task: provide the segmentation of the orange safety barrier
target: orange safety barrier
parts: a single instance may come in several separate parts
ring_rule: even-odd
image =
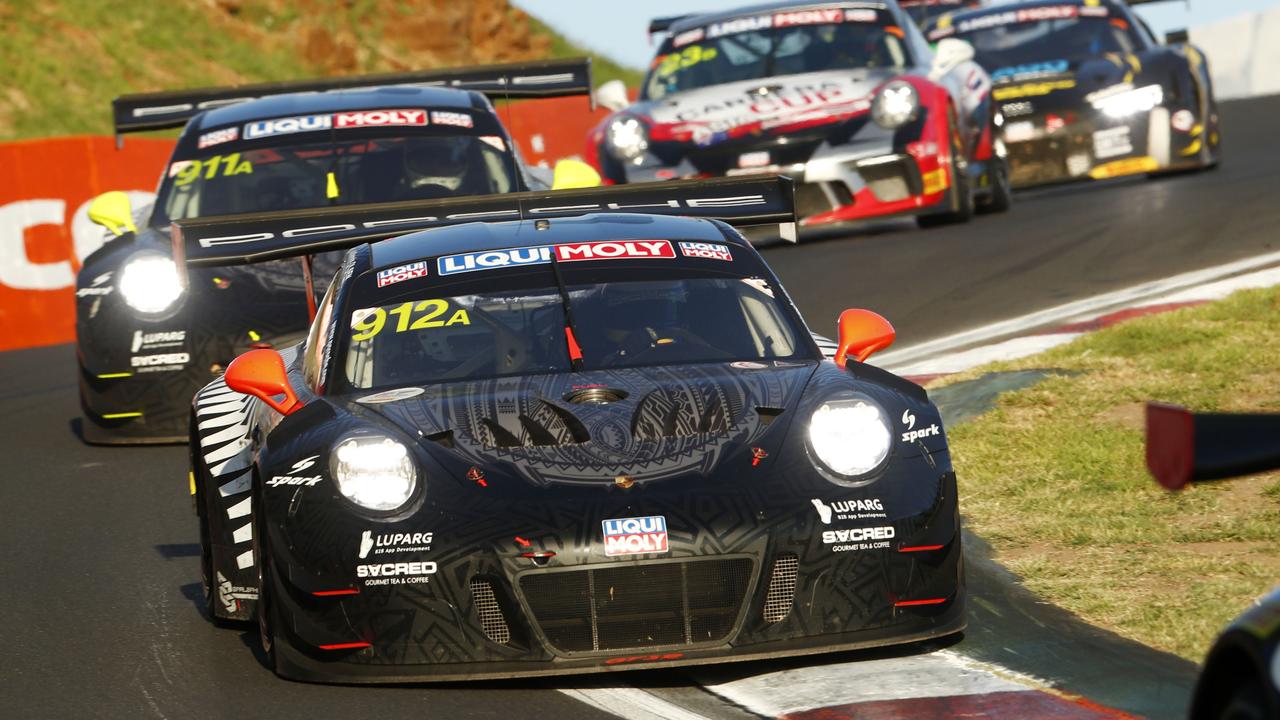
[[[129,137],[119,151],[110,137],[68,137],[0,143],[0,351],[69,342],[74,339],[74,287],[81,260],[103,244],[103,231],[87,219],[87,204],[100,193],[116,189],[134,193],[134,207],[150,200],[173,147],[174,140]],[[603,109],[591,114],[585,96],[517,102],[498,110],[529,164],[552,166],[557,159],[581,155],[588,130],[607,114]]]

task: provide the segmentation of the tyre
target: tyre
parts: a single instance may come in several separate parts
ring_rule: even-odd
[[[951,151],[950,172],[952,180],[952,210],[942,213],[917,216],[917,224],[922,228],[930,228],[950,224],[967,222],[974,216],[975,204],[971,184],[967,174],[966,163],[962,160],[963,149],[958,132],[954,110],[949,108],[948,116]]]
[[[271,579],[270,554],[264,524],[255,519],[255,534],[258,575],[257,621],[260,644],[263,654],[263,661],[273,672],[277,671],[276,643],[274,632],[275,623]]]
[[[989,197],[985,198],[977,207],[978,212],[984,214],[1000,213],[1008,211],[1012,204],[1012,191],[1009,179],[1007,162],[993,157],[990,172],[990,185],[991,191]]]

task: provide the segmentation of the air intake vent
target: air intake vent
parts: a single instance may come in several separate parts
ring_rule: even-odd
[[[483,633],[490,640],[499,644],[506,644],[510,642],[511,638],[510,630],[496,596],[492,585],[489,581],[480,579],[473,579],[470,584],[470,588]]]
[[[633,434],[637,439],[651,441],[674,437],[685,437],[703,434],[725,434],[734,427],[734,418],[741,412],[742,406],[740,399],[727,397],[721,388],[707,385],[657,390],[646,395],[637,405],[633,421]]]
[[[767,592],[763,615],[765,621],[771,623],[779,622],[787,617],[793,606],[797,582],[798,562],[797,556],[792,554],[786,554],[778,557],[775,561]]]
[[[517,408],[513,414],[504,416],[505,422],[500,422],[498,418],[480,417],[475,432],[484,446],[503,448],[553,446],[579,444],[589,441],[590,436],[582,422],[570,412],[544,400],[537,399],[520,403],[524,408]]]
[[[635,565],[620,563],[525,574],[518,580],[532,616],[550,644],[559,652],[569,654],[641,649],[676,648],[727,642],[736,627],[753,580],[754,564],[749,558],[732,557],[653,562]]]

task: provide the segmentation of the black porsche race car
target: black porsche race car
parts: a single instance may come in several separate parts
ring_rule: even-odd
[[[1225,479],[1280,469],[1280,415],[1192,413],[1181,407],[1150,403],[1146,415],[1146,448],[1148,468],[1157,481],[1169,490],[1181,490],[1191,483]],[[1212,644],[1197,682],[1189,714],[1191,720],[1261,720],[1280,717],[1280,587],[1276,587],[1229,624]]]
[[[539,97],[590,93],[590,61],[571,60],[126,96],[114,101],[117,133],[185,126],[160,182],[155,205],[133,212],[124,193],[107,193],[92,204],[89,217],[110,229],[115,236],[85,260],[77,278],[76,329],[83,437],[93,443],[185,442],[187,409],[192,395],[246,348],[290,345],[305,331],[315,296],[307,294],[307,268],[295,261],[189,272],[184,283],[170,248],[168,226],[175,220],[249,212],[510,192],[546,187],[552,179],[525,165],[484,92],[497,97]],[[336,256],[316,257],[321,291],[336,266]],[[599,182],[593,171],[577,162],[589,177],[579,183]]]
[[[1104,179],[1136,174],[1211,167],[1219,162],[1221,130],[1208,64],[1203,54],[1179,33],[1162,46],[1142,20],[1127,6],[1143,0],[1021,0],[942,16],[928,35],[932,41],[961,37],[975,47],[977,59],[991,74],[994,84],[992,93],[1003,119],[1002,136],[1014,187],[1077,179]]]
[[[193,400],[190,433],[209,612],[216,620],[257,620],[271,662],[283,677],[337,682],[473,679],[717,662],[900,643],[955,633],[964,628],[964,576],[955,479],[940,415],[922,388],[862,362],[894,339],[889,322],[865,309],[844,312],[835,360],[825,360],[786,293],[760,256],[730,225],[794,221],[789,179],[738,178],[186,221],[177,224],[188,263],[203,267],[349,246],[306,340],[295,348],[244,353]],[[482,220],[374,242],[408,228]]]
[[[973,48],[953,40],[931,49],[915,23],[894,0],[882,2],[776,2],[723,12],[654,20],[650,29],[665,36],[633,105],[617,86],[600,88],[601,103],[615,112],[591,130],[585,157],[612,183],[755,174],[785,174],[797,180],[797,207],[805,227],[897,216],[914,216],[925,226],[968,221],[976,210],[1005,211],[1011,203],[1005,160],[995,138],[998,129],[990,95],[991,79],[973,59]]]

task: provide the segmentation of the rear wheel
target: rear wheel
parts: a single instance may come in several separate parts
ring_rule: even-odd
[[[968,222],[974,214],[975,204],[972,188],[967,172],[967,164],[963,156],[963,148],[953,108],[948,110],[948,116],[950,143],[950,165],[949,170],[952,182],[952,210],[942,213],[917,216],[917,224],[922,228],[930,228],[950,224]]]

